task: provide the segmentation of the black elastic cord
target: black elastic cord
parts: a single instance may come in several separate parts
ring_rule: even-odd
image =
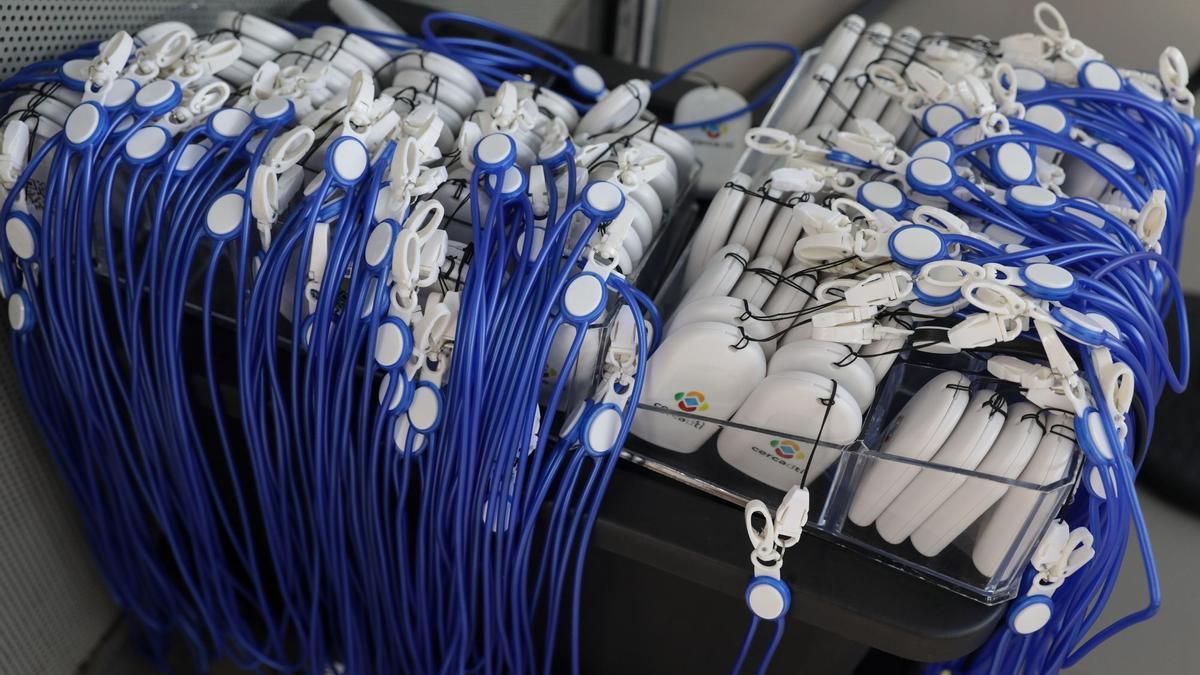
[[[802,488],[806,487],[809,471],[821,440],[831,409],[836,401],[836,397],[838,389],[838,383],[836,379],[830,379],[831,385],[831,390],[828,398],[818,398],[818,401],[825,406],[825,411],[810,453],[806,461],[802,475],[800,484]]]

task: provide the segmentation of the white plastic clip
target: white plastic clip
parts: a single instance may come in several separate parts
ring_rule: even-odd
[[[191,38],[188,33],[182,30],[175,30],[168,32],[157,40],[143,47],[137,51],[134,62],[125,69],[124,76],[134,80],[143,85],[159,77],[160,73],[170,68],[185,55],[191,44]]]
[[[115,79],[121,75],[125,68],[133,49],[134,45],[132,37],[124,31],[120,31],[101,45],[98,55],[92,60],[88,70],[88,79],[84,87],[84,95],[83,100],[96,100],[103,101]]]
[[[241,55],[242,46],[239,40],[231,38],[214,44],[203,40],[192,44],[184,57],[171,68],[170,78],[183,86],[213,75],[234,64]]]
[[[1016,339],[1021,333],[1022,323],[1018,317],[1001,315],[988,312],[971,315],[950,329],[947,334],[948,341],[951,345],[960,349],[969,349],[980,348]]]
[[[6,191],[11,190],[25,167],[30,145],[31,135],[28,125],[22,120],[13,118],[4,127],[2,137],[0,137],[0,186]]]
[[[897,337],[904,337],[912,334],[912,330],[880,325],[873,321],[865,321],[865,322],[832,326],[813,326],[812,335],[814,339],[845,344],[864,345],[886,338]]]
[[[1017,633],[1028,634],[1038,631],[1048,623],[1053,613],[1052,595],[1062,586],[1066,579],[1083,567],[1095,556],[1092,533],[1085,527],[1079,527],[1072,530],[1062,519],[1057,519],[1049,525],[1031,559],[1031,564],[1037,572],[1024,599],[1015,602],[1009,616],[1010,625]]]
[[[811,314],[810,321],[813,328],[827,328],[849,324],[855,324],[873,319],[878,313],[880,307],[870,305],[866,306],[846,307],[838,307]]]
[[[909,272],[901,270],[872,274],[862,281],[845,291],[845,301],[849,306],[862,307],[870,305],[879,305],[890,306],[909,298],[913,291],[913,278]]]
[[[755,575],[779,579],[784,551],[798,542],[808,518],[809,506],[809,497],[807,489],[799,486],[793,486],[784,497],[774,517],[761,500],[752,500],[745,506],[745,521],[747,534],[752,546],[751,561]],[[761,516],[763,523],[761,528],[755,525],[756,516]]]
[[[1161,189],[1155,189],[1136,217],[1134,228],[1136,234],[1148,250],[1156,250],[1162,233],[1165,227],[1167,218],[1166,195],[1165,191]]]

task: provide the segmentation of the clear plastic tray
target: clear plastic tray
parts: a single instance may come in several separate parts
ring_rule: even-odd
[[[901,359],[882,382],[875,402],[865,415],[863,430],[854,442],[841,446],[765,429],[641,403],[638,415],[668,415],[683,423],[702,422],[712,425],[716,431],[697,452],[679,453],[633,437],[626,444],[625,457],[638,464],[739,505],[758,498],[774,508],[785,492],[753,479],[725,461],[717,451],[717,437],[728,428],[754,432],[743,452],[754,452],[795,470],[798,480],[810,450],[832,461],[828,469],[808,481],[811,503],[809,530],[937,584],[990,605],[1014,597],[1021,572],[1043,531],[1073,490],[1080,466],[1078,449],[1073,451],[1065,475],[1045,485],[875,451],[889,432],[899,410],[919,388],[945,369]],[[948,495],[963,491],[958,501],[966,500],[975,510],[964,509],[959,532],[935,552],[919,550],[911,536],[893,544],[885,540],[874,522],[861,527],[850,520],[850,509],[868,471],[886,466],[888,471],[903,469],[935,484]],[[965,372],[975,388],[1000,384],[984,374]],[[1010,387],[1006,396],[1016,402],[1020,395]],[[1003,508],[1004,518],[994,517]]]
[[[1020,398],[1011,385],[988,378],[982,360],[967,356],[932,355],[903,352],[879,386],[874,403],[864,414],[863,430],[854,441],[842,447],[773,430],[746,426],[684,410],[641,403],[638,415],[665,415],[686,423],[708,423],[717,430],[697,452],[681,453],[629,436],[623,458],[740,506],[756,498],[775,508],[785,492],[750,477],[722,459],[716,447],[718,434],[733,428],[760,434],[745,450],[784,464],[802,463],[812,448],[823,456],[835,455],[828,469],[808,481],[811,504],[808,531],[984,603],[998,603],[1015,596],[1022,569],[1045,528],[1073,490],[1080,464],[1078,448],[1073,453],[1065,476],[1044,486],[877,452],[900,408],[920,386],[948,368],[965,373],[976,387],[986,385],[1008,392],[1012,402]],[[950,489],[976,492],[993,502],[934,555],[925,555],[907,538],[894,545],[883,539],[875,525],[858,526],[848,516],[865,474],[877,465],[907,466],[914,472],[928,472],[928,480]],[[680,255],[654,299],[667,320],[683,294],[682,273],[687,257]],[[807,71],[814,52],[808,52],[763,121],[769,127],[775,113],[808,82]],[[781,158],[748,150],[739,162],[738,168],[760,182]],[[1003,502],[1008,525],[988,525]],[[987,527],[990,537],[979,536]],[[1004,537],[994,534],[1003,528]]]

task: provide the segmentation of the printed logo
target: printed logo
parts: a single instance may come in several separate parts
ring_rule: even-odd
[[[685,392],[677,392],[674,397],[680,410],[690,413],[699,411],[701,412],[707,410],[709,406],[705,401],[705,397],[703,392],[693,390]]]
[[[726,132],[726,125],[722,123],[718,124],[713,124],[705,125],[701,128],[707,137],[711,139],[720,138]]]
[[[770,441],[770,445],[778,457],[785,459],[792,459],[798,456],[803,457],[803,453],[799,444],[795,441],[788,439],[775,439]]]

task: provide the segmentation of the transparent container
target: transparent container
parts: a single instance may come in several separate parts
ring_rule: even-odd
[[[675,401],[642,401],[637,419],[656,416],[659,423],[702,427],[711,435],[692,453],[654,445],[631,433],[622,456],[627,460],[741,506],[756,498],[775,508],[793,477],[797,485],[809,465],[806,483],[810,493],[809,532],[851,548],[938,585],[990,605],[1014,597],[1024,567],[1045,528],[1073,492],[1082,460],[1078,448],[1071,446],[1050,480],[1021,480],[1019,471],[1006,475],[968,470],[877,451],[893,428],[898,412],[921,386],[949,368],[967,375],[972,389],[986,387],[1002,392],[1010,405],[1022,399],[1012,384],[991,379],[979,357],[904,351],[879,385],[872,405],[863,412],[862,431],[850,442],[836,443],[789,434],[785,430],[750,426],[705,415],[701,399],[686,392]],[[921,508],[911,519],[888,517],[885,540],[875,519],[859,524],[851,517],[856,498],[867,491],[864,479],[870,473],[896,473],[921,482],[937,505],[924,504],[945,527],[925,527]],[[684,293],[682,279],[687,255],[680,255],[654,298],[667,322]],[[808,83],[813,52],[808,52],[762,123],[770,127],[774,116]],[[737,165],[758,185],[784,158],[748,150]],[[727,461],[741,453],[742,460]]]
[[[1021,572],[1046,527],[1074,490],[1082,454],[1073,447],[1052,480],[1038,482],[950,466],[876,451],[893,428],[898,412],[919,388],[945,369],[901,360],[890,371],[865,417],[862,431],[852,443],[835,444],[794,435],[778,430],[744,425],[658,405],[641,403],[638,416],[663,416],[681,424],[705,424],[714,433],[696,452],[684,453],[658,447],[632,435],[626,445],[626,459],[739,505],[756,498],[776,507],[788,485],[776,477],[793,474],[798,485],[806,463],[811,467],[806,481],[811,500],[809,530],[934,583],[990,605],[1015,596]],[[906,486],[921,485],[920,498],[930,513],[919,516],[908,528],[886,530],[882,525],[904,491],[891,498],[879,516],[856,523],[856,499],[865,494],[865,477],[871,473],[904,476]],[[749,475],[729,462],[740,453],[755,454],[755,461],[779,466],[770,484]],[[966,373],[972,390],[984,387],[1005,392],[1003,385],[982,373]],[[1004,396],[1015,403],[1021,395],[1009,386]]]

